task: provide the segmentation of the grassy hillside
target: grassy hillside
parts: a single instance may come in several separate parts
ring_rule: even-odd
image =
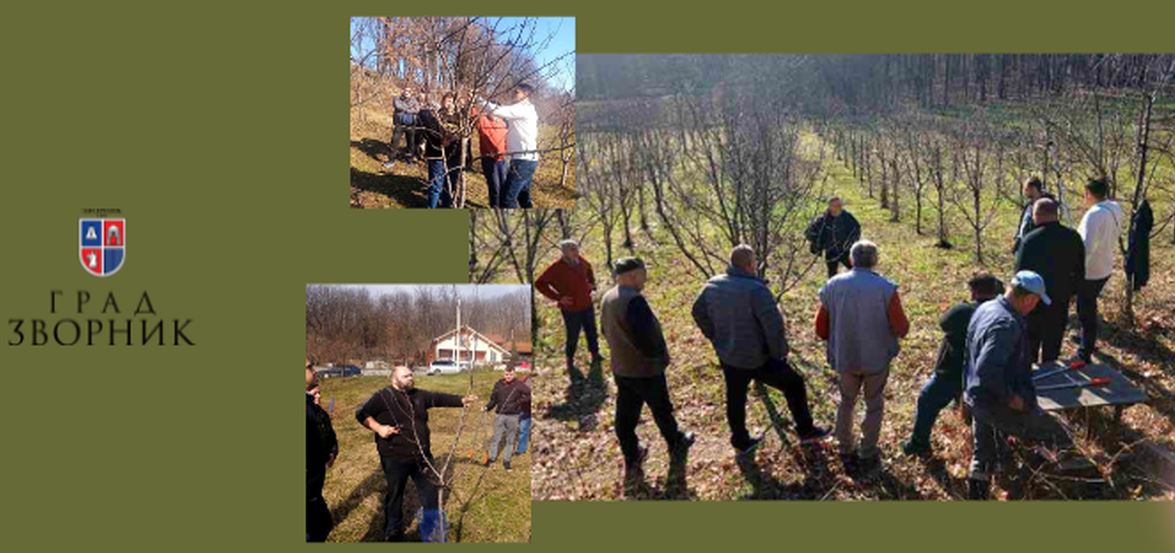
[[[971,433],[957,412],[947,409],[940,418],[934,433],[935,458],[925,461],[901,455],[900,444],[909,436],[918,390],[932,370],[939,342],[938,317],[950,304],[967,299],[966,280],[976,268],[970,231],[959,214],[951,212],[953,250],[934,248],[933,211],[924,214],[924,235],[915,234],[911,199],[905,191],[903,221],[889,223],[890,213],[865,196],[846,168],[829,159],[830,183],[863,225],[863,236],[880,244],[880,272],[898,283],[913,328],[892,368],[881,440],[884,469],[870,477],[854,478],[844,472],[832,445],[801,450],[789,429],[790,417],[780,393],[753,389],[748,407],[748,428],[770,430],[753,463],[736,463],[725,420],[722,376],[711,347],[692,323],[688,310],[702,283],[688,268],[665,232],[655,226],[649,234],[638,233],[632,253],[643,257],[650,267],[650,280],[645,293],[664,326],[673,362],[668,371],[670,391],[681,425],[699,435],[689,457],[684,480],[668,477],[666,450],[646,410],[637,433],[650,448],[645,486],[628,490],[621,488],[622,461],[613,430],[615,388],[606,370],[570,387],[562,371],[563,328],[557,309],[540,298],[538,364],[550,375],[535,384],[534,487],[536,498],[558,500],[641,498],[682,498],[716,500],[748,498],[828,499],[945,499],[965,497]],[[1064,421],[1077,439],[1082,455],[1096,464],[1075,472],[1040,473],[1009,470],[998,485],[1006,496],[1016,498],[1173,498],[1172,484],[1157,476],[1140,447],[1149,442],[1175,452],[1175,312],[1175,251],[1166,232],[1152,243],[1152,280],[1135,305],[1139,325],[1129,329],[1115,322],[1123,294],[1123,274],[1115,273],[1102,297],[1101,361],[1120,370],[1150,394],[1151,403],[1128,408],[1117,426],[1108,410],[1069,414]],[[825,362],[823,344],[813,335],[812,322],[825,272],[819,264],[782,301],[788,320],[791,361],[806,377],[816,423],[831,427],[839,399],[834,374]],[[984,234],[987,267],[1007,282],[1012,273],[1011,239],[1020,210],[1008,203]],[[584,256],[603,265],[602,241],[597,227],[583,244]],[[586,347],[581,343],[578,365],[588,367]],[[1074,355],[1077,346],[1066,340],[1062,355]],[[1071,311],[1070,333],[1075,326],[1075,311]],[[540,266],[555,258],[553,250]]]
[[[382,168],[390,153],[388,146],[392,131],[392,122],[389,102],[387,112],[375,108],[376,103],[370,103],[369,107],[352,109],[350,133],[350,178],[352,207],[383,208],[425,207],[427,203],[427,170],[423,162],[397,162],[391,171]],[[566,182],[560,187],[561,165],[556,151],[542,155],[532,186],[532,201],[537,208],[574,208],[576,196],[574,166],[570,167]],[[467,207],[488,207],[485,179],[480,170],[480,164],[476,164],[478,170],[465,172],[467,187]],[[556,130],[548,126],[540,126],[540,136],[554,137]],[[474,155],[479,155],[478,140],[472,140]],[[552,146],[541,141],[540,147],[547,148]],[[364,110],[363,117],[359,116],[359,109]]]
[[[464,542],[527,542],[530,537],[530,454],[515,456],[512,471],[505,472],[499,462],[488,469],[480,464],[491,430],[492,415],[480,412],[480,403],[468,408],[466,427],[455,450],[450,472],[456,483],[444,501],[449,526],[448,540]],[[327,474],[324,494],[337,524],[329,539],[338,542],[377,541],[382,538],[384,523],[383,497],[386,486],[371,432],[355,420],[354,413],[374,392],[388,385],[387,377],[354,377],[322,380],[322,403],[325,407],[334,401],[333,424],[340,443],[340,455]],[[437,408],[429,412],[433,453],[439,466],[444,464],[453,440],[462,410]],[[462,395],[469,389],[468,375],[418,376],[415,381],[418,388]],[[419,540],[415,515],[419,507],[415,486],[409,481],[404,499],[406,539]],[[484,401],[501,373],[489,370],[474,371],[474,392]]]

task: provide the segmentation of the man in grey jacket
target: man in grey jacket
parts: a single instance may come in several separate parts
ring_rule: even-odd
[[[835,430],[843,463],[850,469],[860,468],[872,471],[880,462],[880,452],[877,446],[884,412],[884,393],[891,361],[899,352],[899,340],[908,333],[909,323],[901,304],[897,285],[875,272],[880,253],[874,243],[862,240],[851,246],[850,253],[853,269],[829,280],[819,292],[820,306],[816,319],[816,334],[827,342],[827,358],[830,365],[837,373],[841,402],[838,408]],[[856,451],[853,429],[856,400],[863,390],[866,407],[860,449]]]
[[[969,495],[971,499],[985,499],[989,496],[990,476],[996,467],[999,446],[998,433],[1010,434],[1032,442],[1051,442],[1055,445],[1063,445],[1068,440],[1057,424],[1037,406],[1028,341],[1026,316],[1042,301],[1046,306],[1051,303],[1043,278],[1033,271],[1020,271],[1013,277],[1011,289],[998,299],[982,304],[975,312],[968,326],[964,401],[971,411],[974,443],[969,478]]]
[[[828,435],[828,430],[815,426],[809,410],[804,379],[786,363],[789,350],[784,329],[784,321],[772,292],[756,274],[757,260],[754,250],[749,245],[738,245],[730,254],[730,266],[726,273],[711,278],[700,292],[692,308],[692,315],[698,327],[715,348],[723,371],[726,387],[726,408],[732,446],[742,455],[749,455],[762,442],[762,436],[751,438],[745,424],[747,392],[751,380],[782,390],[796,424],[796,430],[802,442],[816,441]]]

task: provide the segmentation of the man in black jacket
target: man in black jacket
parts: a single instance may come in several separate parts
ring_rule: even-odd
[[[1024,196],[1027,202],[1023,210],[1014,240],[1012,251],[1014,253],[1018,250],[1026,235],[1036,228],[1036,224],[1033,217],[1034,205],[1036,201],[1042,198],[1047,198],[1055,200],[1055,198],[1052,194],[1044,192],[1043,187],[1043,183],[1039,177],[1033,176],[1025,181],[1022,190]]]
[[[841,198],[835,196],[829,200],[827,211],[816,217],[807,228],[805,235],[810,245],[810,251],[814,254],[824,253],[829,278],[836,276],[840,263],[851,270],[851,262],[849,258],[850,247],[860,238],[861,229],[859,223],[852,214],[844,210]]]
[[[1058,359],[1067,322],[1070,298],[1085,279],[1084,260],[1085,256],[1083,240],[1077,232],[1060,224],[1058,220],[1059,206],[1053,199],[1045,197],[1035,201],[1033,215],[1035,228],[1025,236],[1017,253],[1015,267],[1017,271],[1030,270],[1042,276],[1052,301],[1051,305],[1041,303],[1028,316],[1028,353],[1030,361],[1049,362]]]
[[[320,542],[325,541],[333,527],[332,515],[322,493],[325,481],[326,470],[338,454],[338,444],[329,415],[318,405],[317,380],[311,360],[306,360],[306,410],[307,422],[306,433],[307,455],[306,465],[307,477],[307,521],[306,533],[308,542]]]
[[[510,470],[511,459],[516,449],[520,426],[520,420],[525,405],[530,402],[530,388],[523,382],[515,378],[515,368],[509,365],[505,368],[503,378],[494,384],[488,403],[483,410],[487,412],[496,408],[496,415],[493,425],[493,431],[488,450],[487,466],[491,465],[498,456],[499,446],[505,441],[502,451],[502,462],[505,470]]]
[[[965,356],[967,328],[973,314],[979,305],[998,296],[1003,293],[1003,283],[988,271],[978,271],[968,282],[971,301],[958,303],[947,310],[940,318],[940,327],[944,333],[933,374],[921,389],[917,402],[914,426],[911,437],[902,450],[910,455],[928,455],[931,451],[930,437],[933,426],[940,412],[952,401],[958,402],[963,389],[963,368]]]
[[[361,425],[372,431],[387,483],[385,502],[386,523],[384,536],[387,541],[400,541],[402,537],[402,503],[404,490],[408,477],[412,479],[416,486],[422,508],[427,512],[438,509],[437,487],[440,483],[439,467],[434,466],[430,445],[428,421],[428,409],[438,407],[462,407],[476,401],[476,396],[461,396],[416,389],[411,368],[400,366],[393,370],[390,386],[377,391],[356,412],[356,418]]]

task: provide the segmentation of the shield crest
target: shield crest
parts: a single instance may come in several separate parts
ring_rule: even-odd
[[[94,276],[105,277],[117,272],[124,264],[126,253],[126,218],[79,218],[79,259],[84,269]]]

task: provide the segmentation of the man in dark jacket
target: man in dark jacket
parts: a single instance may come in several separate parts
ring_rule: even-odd
[[[405,155],[416,158],[416,117],[420,107],[409,86],[405,86],[402,90],[400,95],[393,100],[393,131],[390,143],[393,159],[389,159],[388,166],[392,164],[401,133],[405,136],[406,146]]]
[[[1044,363],[1054,361],[1059,358],[1068,316],[1070,299],[1085,278],[1085,258],[1084,245],[1079,233],[1059,223],[1059,205],[1052,199],[1044,197],[1035,202],[1033,217],[1035,228],[1024,237],[1016,256],[1015,270],[1030,270],[1042,276],[1053,303],[1039,305],[1027,316],[1029,360]]]
[[[783,318],[772,292],[756,274],[757,260],[754,250],[749,245],[739,245],[731,251],[728,273],[711,278],[703,288],[692,307],[692,315],[698,327],[715,348],[723,373],[726,386],[726,412],[731,434],[731,444],[741,456],[751,455],[763,437],[751,437],[746,427],[746,400],[750,382],[755,381],[782,391],[794,420],[801,442],[810,442],[826,437],[829,431],[814,425],[809,409],[804,378],[787,364],[788,347]]]
[[[438,507],[437,487],[440,483],[439,468],[434,465],[431,451],[428,421],[428,409],[438,407],[462,407],[476,401],[476,396],[461,397],[456,395],[426,391],[415,388],[412,370],[401,365],[392,370],[391,385],[376,392],[356,412],[356,418],[362,426],[372,431],[387,483],[387,489],[384,502],[386,521],[384,536],[387,541],[400,541],[402,537],[402,505],[404,489],[408,478],[412,478],[417,489],[422,509],[435,511]]]
[[[988,271],[978,271],[968,282],[971,301],[958,303],[947,310],[940,318],[940,327],[944,333],[933,374],[921,389],[917,402],[914,424],[911,437],[902,450],[908,455],[925,455],[931,452],[930,434],[939,413],[952,401],[959,401],[963,388],[963,369],[968,325],[974,312],[979,305],[998,296],[1003,293],[1003,283]]]
[[[307,358],[306,365],[306,410],[307,420],[306,433],[307,455],[307,510],[306,533],[308,542],[324,542],[334,526],[330,510],[322,493],[325,482],[326,470],[338,454],[338,444],[329,415],[318,404],[317,388],[318,384],[312,362]]]
[[[428,208],[447,207],[452,206],[452,197],[448,185],[455,185],[457,173],[449,173],[448,167],[457,139],[453,129],[445,123],[442,118],[432,106],[426,106],[421,108],[417,115],[417,126],[418,140],[422,138],[424,142],[424,152],[429,181]]]
[[[973,431],[973,456],[969,477],[969,496],[973,499],[986,499],[990,494],[990,475],[996,468],[1000,440],[997,433],[1013,435],[1030,442],[1061,442],[1063,433],[1058,433],[1054,422],[1037,405],[1029,358],[1025,317],[1040,303],[1050,304],[1043,277],[1031,271],[1019,271],[1013,279],[1011,289],[1002,296],[978,306],[968,327],[965,363],[965,385],[964,400],[971,412]]]
[[[811,253],[816,254],[823,252],[829,278],[836,276],[840,263],[851,270],[849,252],[850,248],[860,237],[861,229],[859,223],[852,214],[844,210],[841,198],[834,197],[829,200],[827,211],[816,217],[807,228],[805,235],[809,243]]]
[[[513,366],[507,365],[502,379],[495,383],[484,411],[488,412],[496,408],[496,415],[493,425],[493,431],[488,450],[487,466],[491,465],[498,456],[499,446],[505,441],[502,451],[503,468],[510,470],[510,461],[516,449],[516,443],[520,429],[520,418],[530,399],[530,388],[522,381],[515,378],[515,370]]]
[[[610,363],[617,389],[615,420],[615,431],[625,460],[626,478],[639,477],[648,448],[640,445],[636,430],[643,405],[648,404],[656,424],[674,460],[681,460],[694,441],[693,433],[681,431],[673,414],[673,406],[669,396],[665,371],[670,361],[660,324],[641,292],[647,279],[644,263],[638,258],[622,258],[615,263],[616,286],[606,292],[601,299],[601,328],[610,349]]]
[[[1025,181],[1022,190],[1024,196],[1027,201],[1022,213],[1015,237],[1012,252],[1015,253],[1019,248],[1023,240],[1036,226],[1033,215],[1035,202],[1042,198],[1047,198],[1055,200],[1055,198],[1052,194],[1044,192],[1043,187],[1043,183],[1039,177],[1033,176]]]
[[[1132,217],[1128,238],[1128,249],[1125,269],[1129,283],[1135,291],[1139,290],[1149,282],[1149,249],[1150,234],[1153,228],[1154,220],[1153,212],[1147,200],[1143,199],[1138,209]]]

